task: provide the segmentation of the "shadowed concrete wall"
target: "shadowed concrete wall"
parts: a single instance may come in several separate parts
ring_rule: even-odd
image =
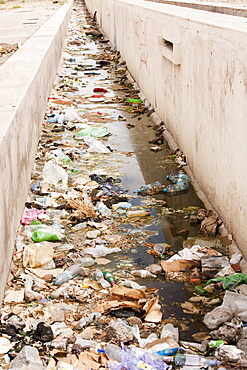
[[[0,250],[1,254],[0,267],[1,284],[0,289],[0,300],[2,298],[13,252],[14,243],[20,219],[22,215],[30,184],[30,177],[36,153],[48,97],[51,92],[67,31],[67,27],[72,7],[72,0],[64,5],[27,41],[21,46],[19,50],[6,61],[0,68],[0,115],[1,119],[0,124],[0,210]]]
[[[232,234],[239,247],[247,258],[247,177],[245,169],[247,161],[247,152],[246,148],[247,130],[246,120],[247,114],[247,26],[246,19],[234,16],[218,14],[191,9],[139,0],[85,0],[91,14],[97,11],[97,21],[115,48],[121,52],[122,59],[126,61],[128,69],[139,86],[165,124],[180,149],[186,154],[189,166],[197,182]]]

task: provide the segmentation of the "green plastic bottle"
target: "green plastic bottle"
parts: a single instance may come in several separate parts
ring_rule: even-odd
[[[205,296],[208,295],[208,291],[202,287],[200,286],[196,286],[194,290],[196,291],[194,292],[201,296]]]
[[[113,277],[109,271],[104,271],[103,274],[104,278],[112,285],[114,285],[116,283]]]

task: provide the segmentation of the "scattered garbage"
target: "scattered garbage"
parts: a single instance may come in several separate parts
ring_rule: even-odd
[[[174,171],[165,177],[166,172],[159,169],[160,182],[133,176],[139,153],[127,143],[121,141],[127,129],[142,130],[146,124],[141,122],[144,112],[147,117],[154,111],[148,101],[140,98],[137,90],[127,78],[125,63],[120,60],[120,54],[103,45],[109,43],[89,18],[82,3],[75,3],[64,53],[63,70],[57,77],[53,92],[49,97],[29,192],[15,244],[15,251],[1,311],[0,367],[11,369],[83,370],[90,369],[130,370],[143,369],[163,370],[172,368],[193,369],[219,367],[221,362],[228,370],[233,362],[238,368],[245,365],[247,350],[247,333],[245,325],[247,321],[247,276],[236,269],[243,255],[237,252],[230,256],[227,248],[232,239],[225,231],[221,234],[223,225],[216,212],[194,205],[186,207],[168,196],[187,194],[191,186],[191,177],[179,169],[186,165],[186,157],[178,150],[169,154],[165,147],[164,123],[152,124],[157,138],[147,141],[152,145],[147,156],[158,158],[159,168]],[[205,326],[184,341],[202,319]],[[189,237],[191,229],[198,236],[194,239]]]

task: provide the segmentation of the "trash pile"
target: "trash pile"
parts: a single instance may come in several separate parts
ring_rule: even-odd
[[[208,239],[199,238],[201,244],[193,243],[184,229],[178,234],[183,240],[183,248],[174,252],[168,243],[152,243],[147,241],[159,232],[148,228],[155,225],[157,217],[149,205],[156,202],[168,215],[171,210],[166,208],[166,201],[152,198],[155,193],[165,195],[169,186],[177,186],[176,191],[188,190],[191,180],[183,171],[167,176],[171,185],[167,186],[158,181],[139,187],[133,196],[122,182],[121,168],[116,145],[108,144],[117,123],[126,120],[125,113],[119,114],[120,110],[139,116],[150,113],[150,107],[139,98],[138,93],[127,79],[125,64],[120,62],[119,54],[106,47],[107,41],[84,10],[79,2],[74,9],[64,53],[63,71],[58,76],[53,93],[49,98],[42,134],[31,179],[30,190],[16,240],[13,261],[1,311],[0,364],[2,369],[69,370],[107,369],[114,370],[154,369],[161,370],[174,368],[195,369],[224,366],[229,369],[236,365],[241,368],[246,367],[247,335],[246,327],[247,277],[239,269],[240,253],[231,258],[208,245]],[[151,286],[155,282],[183,281],[189,284],[192,296],[180,306],[186,313],[204,321],[205,329],[193,335],[195,342],[180,340],[180,328],[163,319],[164,308],[160,299],[159,289]],[[230,235],[219,236],[222,224],[215,212],[191,207],[184,211],[188,224],[199,225],[201,234],[213,237],[225,247],[231,243]],[[143,255],[152,256],[155,263],[146,265],[132,257],[140,246]],[[115,90],[109,85],[110,74],[114,74]],[[109,113],[111,105],[117,112],[117,120]],[[118,88],[124,95],[117,96]],[[129,153],[123,150],[128,159]],[[131,128],[131,122],[125,126]]]

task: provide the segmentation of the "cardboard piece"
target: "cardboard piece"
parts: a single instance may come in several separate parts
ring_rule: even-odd
[[[160,310],[160,306],[161,307],[158,303],[158,298],[156,297],[146,303],[143,308],[146,312],[147,313],[144,320],[146,322],[151,322],[156,323],[161,322],[162,318],[162,314]]]
[[[100,356],[98,354],[94,354],[91,352],[86,351],[81,353],[80,353],[77,367],[79,368],[78,365],[80,364],[85,366],[87,368],[85,369],[90,369],[97,370],[101,365],[99,361]]]
[[[142,298],[145,298],[145,293],[143,290],[137,289],[127,288],[123,286],[115,285],[114,285],[111,291],[111,293],[114,297],[115,296],[119,297],[119,299],[124,298],[124,300],[138,300]]]
[[[164,271],[167,272],[175,272],[186,271],[198,265],[198,262],[196,261],[181,259],[179,259],[171,262],[163,260],[161,261],[161,265]]]
[[[96,312],[105,313],[106,313],[114,309],[127,308],[141,309],[142,307],[141,305],[135,302],[131,301],[123,301],[113,300],[115,301],[111,301],[103,303],[97,306],[94,311]]]

